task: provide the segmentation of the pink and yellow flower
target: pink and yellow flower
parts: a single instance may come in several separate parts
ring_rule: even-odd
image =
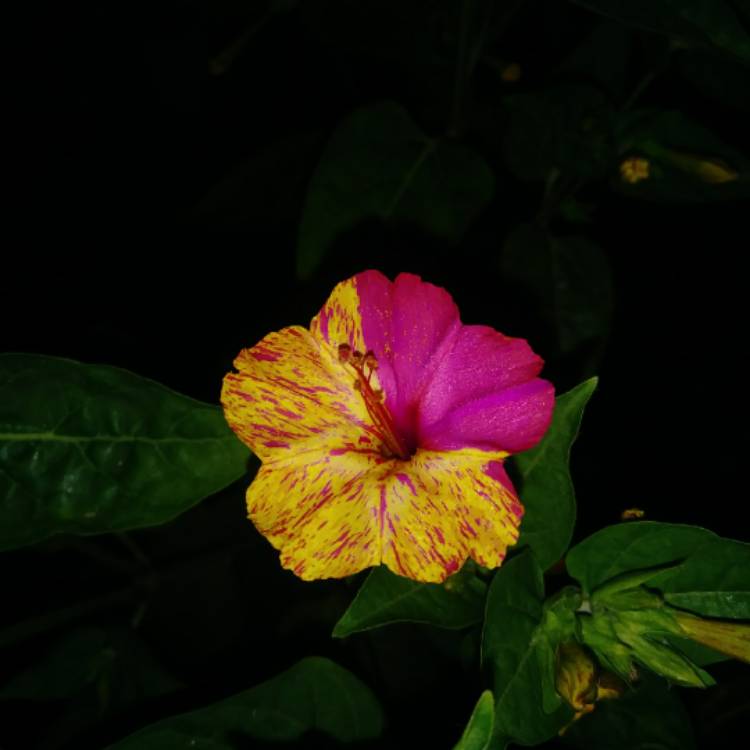
[[[393,283],[377,271],[366,271],[337,285],[308,330],[296,325],[268,335],[254,347],[241,351],[234,364],[238,371],[225,376],[221,399],[229,425],[263,462],[247,493],[248,516],[279,552],[282,564],[306,580],[349,575],[382,563],[396,573],[420,581],[440,582],[459,569],[468,557],[489,568],[501,565],[508,547],[517,540],[523,508],[502,464],[507,455],[534,447],[548,428],[554,403],[553,385],[537,377],[544,363],[522,339],[510,338],[486,326],[463,325],[450,294],[410,274],[400,274]]]

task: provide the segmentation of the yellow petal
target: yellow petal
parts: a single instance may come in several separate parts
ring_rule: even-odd
[[[498,459],[501,455],[470,449],[447,452],[419,451],[407,462],[396,462],[380,485],[380,499],[384,524],[382,542],[382,562],[396,573],[419,581],[440,582],[460,568],[469,556],[482,566],[492,568],[499,566],[504,559],[507,547],[515,543],[523,510]]]
[[[319,449],[322,440],[328,448],[367,447],[377,446],[378,441],[362,398],[353,386],[354,378],[329,347],[320,345],[306,329],[294,326],[268,335],[257,346],[241,351],[234,363],[239,372],[228,374],[224,380],[221,399],[228,423],[239,437],[264,461],[278,454]]]
[[[318,314],[311,321],[310,330],[317,341],[326,343],[334,351],[342,344],[348,344],[352,349],[364,353],[366,349],[362,329],[362,323],[359,310],[360,300],[356,286],[356,276],[337,284],[326,302]]]
[[[516,542],[522,510],[495,454],[472,450],[440,453],[418,451],[409,461],[384,458],[373,450],[341,450],[325,448],[280,456],[264,464],[247,493],[249,515],[260,531],[281,551],[281,563],[305,579],[347,576],[381,562],[400,575],[422,581],[440,582],[459,569],[469,555],[485,567],[496,567],[502,562],[507,546]]]

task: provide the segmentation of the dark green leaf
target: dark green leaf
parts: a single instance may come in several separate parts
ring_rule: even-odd
[[[538,744],[554,736],[571,718],[572,712],[555,693],[554,676],[550,669],[553,662],[552,641],[563,636],[563,629],[558,627],[565,619],[558,612],[553,619],[545,617],[543,572],[529,549],[504,564],[495,575],[488,594],[482,648],[482,661],[492,666],[494,677],[495,707],[495,736],[500,748],[510,741],[525,745]],[[557,605],[570,606],[570,598],[557,599]]]
[[[373,739],[380,734],[383,724],[382,710],[372,692],[354,675],[327,659],[319,657],[307,657],[285,672],[258,686],[200,710],[167,719],[147,727],[111,746],[115,750],[174,750],[186,748],[212,748],[216,750],[230,750],[236,747],[235,737],[245,737],[271,742],[280,742],[298,739],[311,730],[316,730],[343,742]]]
[[[164,694],[175,690],[181,685],[163,670],[132,632],[117,630],[109,631],[93,628],[81,628],[64,637],[34,665],[14,677],[1,688],[0,698],[7,699],[48,700],[71,698],[88,687],[94,687],[101,702],[107,704],[98,706],[101,714],[112,705],[122,707],[141,699]]]
[[[587,181],[604,175],[613,155],[609,104],[605,95],[595,87],[575,84],[562,86],[540,92],[520,94],[507,97],[505,103],[509,110],[510,118],[504,137],[503,147],[506,163],[515,176],[524,181],[547,181],[552,174],[561,172],[580,181]]]
[[[675,690],[670,688],[665,680],[646,673],[635,689],[627,691],[622,698],[598,703],[594,712],[574,723],[563,737],[565,745],[580,750],[690,750],[695,747],[690,718]]]
[[[0,549],[29,544],[57,533],[100,533],[165,523],[244,474],[249,453],[228,427],[219,408],[182,396],[152,381],[114,367],[87,365],[51,356],[0,354]]]
[[[574,76],[581,80],[594,81],[601,86],[606,93],[616,101],[622,98],[625,87],[627,70],[632,48],[632,31],[620,24],[603,19],[560,65],[559,72],[566,76]]]
[[[374,217],[410,223],[450,243],[456,243],[492,197],[494,186],[493,174],[480,156],[456,141],[427,137],[416,125],[405,110],[393,102],[387,102],[356,111],[340,124],[328,143],[310,183],[302,216],[298,244],[298,272],[305,277],[316,268],[333,242],[363,219]]]
[[[544,438],[536,448],[513,457],[522,477],[520,496],[525,508],[525,515],[522,524],[519,545],[529,544],[544,570],[561,559],[569,545],[576,516],[575,494],[569,471],[569,458],[572,445],[576,438],[581,422],[584,408],[597,386],[597,378],[591,378],[557,399],[552,424]]]
[[[605,340],[609,332],[613,310],[614,293],[611,268],[606,257],[599,246],[583,237],[554,238],[545,230],[532,224],[522,224],[507,237],[502,256],[502,272],[508,279],[526,288],[536,299],[542,313],[556,332],[561,351],[570,352],[588,342]]]
[[[270,144],[238,166],[212,187],[192,211],[197,221],[226,229],[247,231],[294,226],[304,197],[308,176],[315,163],[320,148],[321,136],[316,133],[297,133]]]
[[[491,691],[486,690],[481,695],[473,711],[468,724],[459,742],[455,745],[454,750],[489,750],[492,739],[494,720],[494,697]]]
[[[649,577],[646,585],[662,592],[669,603],[705,616],[746,619],[750,616],[750,544],[724,539],[707,530],[697,527],[643,521],[614,525],[597,532],[572,549],[566,559],[567,571],[581,583],[586,592],[591,592],[608,580],[625,573],[667,565],[663,571]]]
[[[362,631],[398,622],[409,622],[422,623],[452,629],[459,629],[481,621],[483,615],[485,587],[483,583],[473,575],[470,564],[443,584],[422,583],[396,575],[383,566],[377,567],[371,571],[349,607],[337,623],[332,636],[341,638]]]
[[[649,165],[649,174],[645,179],[629,180],[623,176],[621,163],[620,172],[615,181],[615,188],[627,195],[655,201],[674,202],[712,201],[747,197],[750,193],[750,161],[741,153],[723,142],[707,129],[678,112],[662,110],[639,110],[620,115],[617,130],[618,148],[623,157],[645,158]]]
[[[626,24],[667,35],[679,42],[713,47],[746,62],[750,62],[750,38],[728,0],[573,0],[581,5]]]
[[[702,94],[727,106],[750,112],[750,69],[742,64],[716,54],[709,50],[692,49],[681,50],[676,58],[676,67],[685,78]]]

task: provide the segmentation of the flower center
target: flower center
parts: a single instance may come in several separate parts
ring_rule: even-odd
[[[338,348],[339,360],[353,369],[356,375],[353,387],[362,395],[367,411],[384,446],[390,456],[406,460],[410,457],[411,453],[396,429],[392,416],[385,405],[383,391],[372,386],[372,374],[378,367],[378,362],[374,353],[370,349],[364,354],[351,348],[348,344],[341,344]]]

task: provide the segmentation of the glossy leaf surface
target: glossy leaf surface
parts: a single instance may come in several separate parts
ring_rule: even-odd
[[[10,354],[0,356],[0,549],[26,545],[58,533],[103,533],[164,523],[245,474],[249,453],[229,429],[219,408],[176,393],[153,381],[114,367],[81,364],[70,360],[34,355]]]
[[[382,711],[372,692],[354,675],[326,658],[307,657],[285,672],[249,690],[194,712],[169,718],[147,727],[111,746],[112,750],[140,750],[146,749],[172,750],[193,747],[227,750],[236,747],[236,737],[274,742],[293,741],[314,729],[343,743],[372,739],[380,734],[383,724]]]
[[[529,544],[540,564],[544,570],[562,558],[570,542],[576,517],[575,495],[569,468],[570,450],[579,430],[584,410],[597,385],[597,378],[592,378],[557,398],[552,424],[542,441],[533,449],[518,455],[514,459],[523,480],[519,495],[526,509],[518,545]]]
[[[345,637],[354,633],[398,622],[415,622],[453,629],[463,628],[480,621],[483,615],[485,584],[473,576],[468,566],[442,584],[422,583],[396,575],[382,565],[371,570],[349,607],[337,623],[333,632],[333,637]]]

